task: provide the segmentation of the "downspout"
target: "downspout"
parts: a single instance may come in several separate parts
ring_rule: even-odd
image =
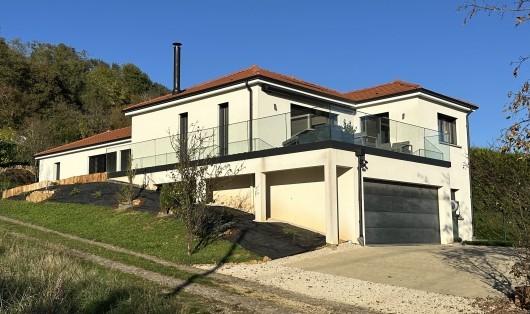
[[[364,232],[363,217],[363,175],[362,177],[363,169],[363,161],[365,154],[363,147],[358,151],[356,151],[356,155],[358,159],[358,195],[359,217],[359,236],[358,241],[361,246],[365,246]]]
[[[248,83],[248,81],[245,82],[246,87],[249,92],[249,125],[248,123],[249,130],[248,132],[249,136],[248,151],[251,152],[253,151],[253,92]]]
[[[468,171],[470,194],[471,217],[472,225],[472,240],[476,239],[475,238],[475,227],[474,214],[473,201],[473,197],[471,175],[471,163],[470,140],[469,119],[469,115],[474,111],[471,111],[466,114],[466,124],[467,138],[468,160]]]

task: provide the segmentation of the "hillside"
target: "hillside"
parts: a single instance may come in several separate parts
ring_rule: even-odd
[[[160,84],[151,81],[148,75],[135,65],[130,63],[119,65],[88,57],[88,53],[62,44],[55,45],[37,42],[25,43],[18,40],[8,42],[0,36],[0,167],[17,163],[31,163],[34,153],[53,146],[59,145],[111,129],[123,127],[131,124],[120,111],[124,106],[167,93],[168,89]]]

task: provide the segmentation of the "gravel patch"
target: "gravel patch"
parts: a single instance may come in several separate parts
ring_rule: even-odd
[[[357,245],[346,243],[334,248],[325,248],[310,252],[263,263],[251,264],[227,264],[218,269],[217,272],[302,294],[310,297],[352,305],[359,306],[386,313],[481,313],[479,309],[472,304],[475,300],[455,296],[433,293],[412,289],[376,283],[355,279],[319,273],[286,266],[286,264],[319,256],[323,256],[347,250],[363,249]],[[208,269],[213,265],[194,265],[199,268]]]

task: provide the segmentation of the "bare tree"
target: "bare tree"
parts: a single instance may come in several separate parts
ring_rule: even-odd
[[[124,205],[127,207],[133,206],[133,201],[135,197],[134,192],[134,180],[136,176],[136,170],[133,166],[132,162],[133,158],[132,153],[129,157],[127,164],[127,168],[125,173],[127,178],[127,183],[124,184],[116,194],[116,197],[118,201],[119,205]]]
[[[193,254],[197,248],[196,240],[207,236],[209,232],[221,232],[226,223],[223,219],[214,222],[215,226],[208,226],[209,230],[203,230],[208,227],[204,223],[212,213],[208,211],[207,204],[214,201],[212,192],[221,185],[226,184],[230,177],[238,174],[242,168],[241,164],[233,167],[227,163],[219,163],[217,156],[218,147],[214,143],[214,133],[198,127],[196,123],[191,125],[189,134],[171,135],[171,144],[177,158],[178,162],[170,175],[172,182],[170,192],[176,204],[176,214],[185,224],[186,231],[187,251],[188,255]]]
[[[528,158],[530,154],[530,83],[528,78],[518,90],[508,92],[508,102],[504,107],[505,118],[511,121],[511,125],[507,128],[503,130],[501,141],[502,145],[501,152],[515,152],[522,153],[522,158]],[[496,15],[502,18],[509,16],[514,19],[514,24],[516,27],[530,20],[530,0],[520,0],[500,4],[496,2],[493,4],[485,0],[470,0],[456,10],[467,13],[463,23],[466,23],[478,14]],[[514,77],[519,77],[523,66],[530,57],[530,55],[523,54],[515,61],[511,62]]]
[[[511,222],[516,240],[515,251],[518,260],[512,269],[512,273],[524,280],[525,286],[519,296],[522,300],[527,300],[530,296],[530,207],[528,201],[530,193],[530,187],[527,179],[513,183],[510,190],[508,203],[500,205],[504,208],[513,208],[508,213],[508,218]],[[504,106],[504,112],[511,125],[502,131],[502,136],[500,140],[502,153],[513,152],[518,154],[520,162],[529,162],[530,156],[530,84],[528,78],[518,90],[507,93],[509,102]],[[496,15],[502,18],[506,17],[513,18],[515,27],[530,21],[530,0],[517,0],[513,2],[497,3],[492,3],[486,0],[470,0],[457,9],[466,13],[464,24],[478,14]],[[512,62],[513,70],[513,77],[521,76],[521,71],[530,57],[530,55],[522,54],[518,60]],[[522,306],[530,306],[526,302],[522,301]]]

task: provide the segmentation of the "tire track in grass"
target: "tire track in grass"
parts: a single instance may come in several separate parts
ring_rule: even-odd
[[[287,312],[292,313],[364,313],[373,312],[365,308],[360,308],[328,301],[315,299],[292,292],[269,287],[237,278],[215,273],[216,267],[206,272],[201,269],[168,261],[149,255],[133,251],[113,245],[83,238],[14,219],[0,215],[0,220],[40,231],[57,235],[65,238],[100,247],[108,250],[141,258],[158,264],[175,268],[193,274],[188,280],[179,279],[135,266],[107,259],[97,255],[70,248],[64,245],[52,244],[73,255],[86,260],[127,273],[135,275],[173,289],[170,294],[176,294],[182,291],[198,295],[238,308],[246,312],[283,313]],[[208,287],[192,281],[199,277],[213,278],[220,287]]]

